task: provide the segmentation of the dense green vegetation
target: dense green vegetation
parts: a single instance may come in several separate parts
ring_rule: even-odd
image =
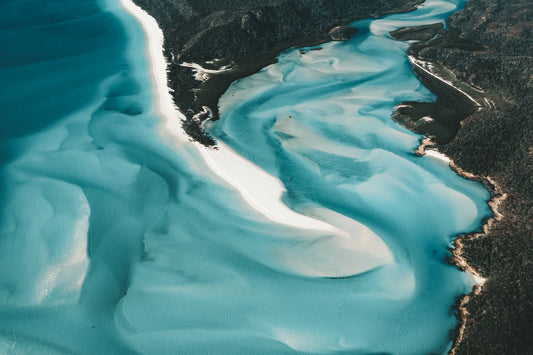
[[[434,24],[424,25],[418,26],[401,28],[397,30],[390,32],[390,36],[394,39],[402,41],[410,40],[427,41],[433,38],[437,35],[441,35],[446,33],[441,23]]]
[[[376,17],[391,13],[410,11],[424,0],[255,0],[133,0],[139,5],[149,12],[159,23],[165,35],[166,55],[169,61],[169,85],[174,91],[174,101],[187,117],[184,128],[191,137],[206,145],[214,144],[213,140],[202,132],[200,118],[194,116],[203,110],[203,106],[209,107],[213,115],[211,119],[218,119],[218,99],[232,82],[240,78],[251,75],[267,65],[275,62],[275,58],[279,52],[290,47],[314,45],[345,37],[343,33],[334,32],[328,35],[332,28],[363,18]],[[230,64],[233,70],[212,76],[205,82],[196,81],[190,68],[179,66],[183,62],[192,62],[200,64],[204,67],[214,69]],[[207,62],[214,59],[218,59],[215,64]]]
[[[475,239],[464,239],[463,255],[472,266],[488,279],[481,294],[473,298],[467,305],[468,317],[464,340],[458,345],[457,354],[533,354],[533,339],[531,335],[531,320],[533,316],[533,113],[533,2],[525,0],[471,0],[466,3],[465,9],[452,15],[448,22],[451,32],[432,41],[413,45],[410,52],[423,60],[433,62],[451,70],[458,84],[463,83],[478,90],[469,90],[483,104],[483,108],[463,120],[456,137],[452,140],[440,141],[439,149],[450,157],[464,170],[478,175],[491,177],[507,196],[499,210],[503,213],[503,219],[493,225],[488,235]]]

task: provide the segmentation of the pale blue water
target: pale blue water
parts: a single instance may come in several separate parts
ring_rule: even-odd
[[[323,253],[320,246],[337,247],[332,236],[277,224],[250,208],[239,193],[211,173],[190,143],[178,150],[156,130],[161,119],[156,112],[141,27],[113,1],[30,1],[0,2],[0,95],[1,118],[0,155],[0,353],[140,353],[155,354],[178,353],[277,353],[424,354],[445,352],[450,343],[448,333],[456,324],[450,308],[457,296],[470,290],[470,278],[446,263],[447,248],[453,235],[477,229],[489,211],[486,204],[489,194],[478,184],[461,179],[440,161],[413,156],[420,137],[396,125],[390,118],[394,106],[404,100],[426,100],[434,98],[412,75],[405,51],[407,44],[390,40],[385,33],[396,27],[441,21],[465,1],[430,1],[413,13],[354,23],[360,33],[347,43],[330,43],[301,56],[297,50],[283,52],[278,63],[233,84],[221,100],[221,120],[209,128],[212,134],[282,181],[287,190],[282,200],[293,209],[331,222],[350,219],[371,229],[370,237],[384,242],[393,259],[348,278],[308,277],[292,267],[310,254],[336,263],[339,255]],[[354,258],[364,266],[365,245],[354,245]]]

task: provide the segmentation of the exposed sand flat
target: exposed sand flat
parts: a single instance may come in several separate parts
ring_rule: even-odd
[[[182,130],[180,122],[184,117],[174,105],[167,84],[167,63],[163,53],[164,36],[156,21],[137,5],[128,0],[120,0],[123,7],[139,21],[145,32],[152,76],[157,99],[156,107],[160,115],[164,117],[164,124],[161,129],[163,136],[170,136],[176,148],[191,145],[195,148],[212,172],[238,191],[249,205],[272,221],[292,227],[318,232],[322,232],[329,236],[328,241],[322,248],[330,250],[328,260],[323,261],[310,258],[306,261],[295,264],[287,258],[287,264],[296,271],[311,276],[348,276],[367,271],[376,267],[393,261],[393,257],[386,245],[380,238],[364,225],[348,218],[331,218],[324,216],[330,212],[316,210],[314,214],[319,215],[326,220],[334,219],[338,227],[318,219],[312,218],[296,212],[287,207],[280,199],[285,191],[283,184],[275,177],[238,155],[230,148],[221,142],[217,143],[217,149],[207,148],[196,142],[191,142],[186,133]],[[349,255],[342,256],[347,253],[353,256],[363,252],[367,257],[354,258]],[[332,255],[340,256],[333,260]]]
[[[280,181],[255,165],[241,157],[223,143],[218,143],[217,150],[203,147],[199,143],[191,142],[198,150],[208,166],[219,176],[239,191],[246,201],[255,209],[274,221],[294,227],[332,232],[341,232],[339,229],[321,221],[299,214],[291,210],[281,202],[281,195],[285,190]],[[129,0],[119,0],[125,9],[138,19],[145,31],[155,90],[157,97],[157,108],[164,119],[164,129],[165,133],[174,137],[181,144],[189,141],[188,137],[181,127],[180,122],[184,117],[174,105],[167,86],[167,64],[162,50],[164,41],[163,34],[156,21],[138,6]]]
[[[311,229],[329,232],[342,232],[334,227],[321,221],[299,214],[291,210],[280,201],[282,195],[285,190],[280,181],[255,165],[233,152],[233,150],[224,144],[220,142],[216,145],[220,148],[216,151],[207,148],[200,151],[208,166],[219,176],[229,183],[238,190],[247,202],[255,209],[274,221],[286,225],[307,229]]]

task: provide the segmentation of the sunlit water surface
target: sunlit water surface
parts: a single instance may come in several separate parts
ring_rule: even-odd
[[[0,353],[187,353],[282,353],[419,354],[442,353],[451,345],[448,333],[457,324],[451,308],[457,296],[470,291],[471,279],[446,262],[447,248],[455,234],[475,230],[489,213],[486,202],[490,195],[478,184],[458,177],[441,160],[413,155],[421,137],[397,125],[390,119],[394,106],[405,100],[431,100],[435,99],[413,76],[405,51],[409,44],[391,40],[387,34],[395,28],[442,21],[465,1],[430,1],[412,13],[353,23],[360,32],[347,43],[334,42],[320,46],[321,50],[290,50],[281,54],[278,63],[233,84],[221,99],[221,120],[208,127],[211,134],[272,175],[279,178],[287,190],[282,199],[291,209],[334,226],[330,232],[293,227],[277,223],[250,207],[239,192],[209,170],[191,142],[178,148],[158,131],[161,119],[156,109],[143,32],[138,23],[114,1],[50,1],[0,2],[0,43],[5,53],[0,58],[0,102],[2,127],[0,131]]]

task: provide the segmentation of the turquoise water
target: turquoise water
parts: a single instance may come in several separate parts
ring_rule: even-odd
[[[489,212],[486,202],[490,195],[478,184],[459,178],[442,162],[430,157],[418,158],[412,153],[421,138],[395,124],[390,118],[394,106],[402,101],[435,99],[413,76],[405,52],[407,44],[390,40],[385,34],[395,27],[441,21],[464,1],[429,1],[415,12],[353,23],[360,33],[347,43],[326,43],[319,52],[290,50],[281,54],[278,63],[233,84],[221,100],[221,120],[209,127],[210,133],[284,183],[283,201],[292,209],[349,231],[350,237],[278,224],[250,207],[240,193],[210,171],[191,142],[178,147],[158,131],[161,120],[156,108],[143,35],[140,25],[114,1],[47,1],[0,2],[0,44],[5,50],[0,59],[0,120],[0,353],[148,353],[285,353],[416,354],[443,353],[450,344],[448,333],[456,324],[450,308],[457,296],[470,290],[471,278],[446,263],[447,248],[453,235],[476,229]]]

